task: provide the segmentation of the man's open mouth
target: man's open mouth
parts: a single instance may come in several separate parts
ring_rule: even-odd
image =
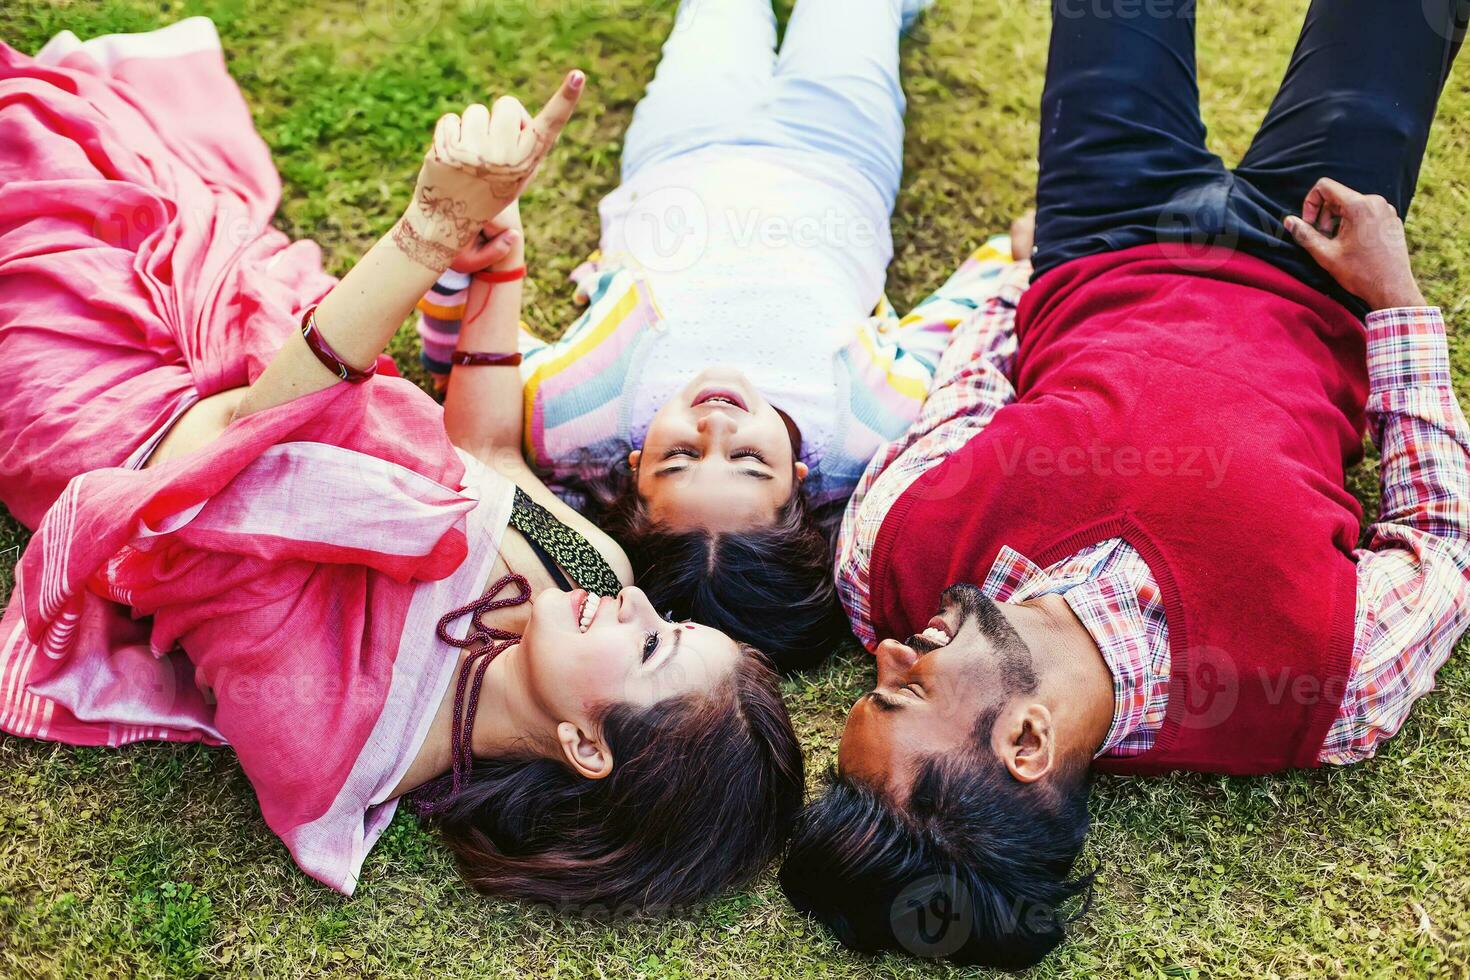
[[[919,635],[937,647],[942,647],[946,645],[952,640],[953,636],[951,629],[942,616],[935,616]]]

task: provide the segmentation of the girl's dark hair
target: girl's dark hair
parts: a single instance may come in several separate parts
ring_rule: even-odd
[[[466,786],[427,821],[440,830],[468,885],[483,893],[551,905],[561,910],[602,916],[644,911],[666,912],[695,903],[750,880],[771,861],[785,842],[803,799],[803,757],[779,691],[779,678],[759,652],[745,647],[730,678],[712,692],[669,698],[643,711],[619,703],[604,709],[599,722],[614,759],[613,771],[601,779],[587,779],[548,757],[477,760]]]
[[[622,460],[604,474],[578,482],[576,489],[586,495],[586,515],[621,544],[633,565],[634,579],[660,612],[716,628],[736,639],[760,647],[783,673],[816,666],[851,634],[835,590],[833,561],[833,532],[841,515],[842,503],[813,508],[804,489],[797,489],[777,513],[773,524],[740,532],[676,531],[657,524],[637,490],[635,476]]]

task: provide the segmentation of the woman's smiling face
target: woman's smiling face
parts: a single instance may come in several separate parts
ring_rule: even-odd
[[[616,596],[595,597],[580,589],[569,593],[551,589],[536,595],[521,643],[531,694],[553,718],[579,722],[591,718],[600,707],[619,703],[645,709],[671,697],[712,691],[730,677],[741,653],[739,646],[722,632],[690,623],[671,623],[660,616],[641,590],[628,586]]]
[[[672,531],[698,529],[715,532],[734,532],[770,524],[807,474],[807,466],[794,458],[798,437],[781,413],[766,401],[743,374],[731,369],[711,369],[700,374],[659,410],[649,426],[642,450],[631,453],[628,461],[636,472],[637,489],[655,523]]]

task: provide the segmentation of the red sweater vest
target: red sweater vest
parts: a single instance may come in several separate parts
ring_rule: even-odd
[[[911,486],[884,519],[871,560],[872,606],[879,635],[908,636],[933,616],[941,590],[954,582],[981,582],[1004,545],[1045,566],[1103,539],[1120,536],[1141,553],[1161,588],[1169,626],[1172,663],[1167,715],[1154,747],[1140,757],[1098,760],[1100,769],[1141,774],[1187,769],[1246,774],[1313,765],[1344,693],[1351,661],[1356,578],[1351,552],[1358,540],[1362,510],[1344,487],[1344,468],[1361,456],[1367,382],[1364,326],[1344,308],[1259,259],[1219,249],[1180,255],[1153,244],[1073,261],[1046,274],[1025,294],[1018,315],[1019,348],[1012,375],[1018,397],[982,433]]]

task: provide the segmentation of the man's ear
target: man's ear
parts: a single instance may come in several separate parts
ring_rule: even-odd
[[[641,460],[641,450],[630,450],[627,459],[630,469],[636,472]]]
[[[588,735],[571,722],[560,722],[557,727],[557,738],[564,756],[573,769],[585,778],[600,779],[610,774],[613,768],[613,760],[611,750],[600,738]]]
[[[809,468],[807,464],[797,461],[794,465],[795,478],[798,483],[803,482],[809,474]]]
[[[1041,779],[1053,771],[1057,750],[1050,712],[1045,705],[1035,702],[1020,702],[1004,710],[992,733],[992,747],[1014,778],[1023,783],[1030,783]]]

